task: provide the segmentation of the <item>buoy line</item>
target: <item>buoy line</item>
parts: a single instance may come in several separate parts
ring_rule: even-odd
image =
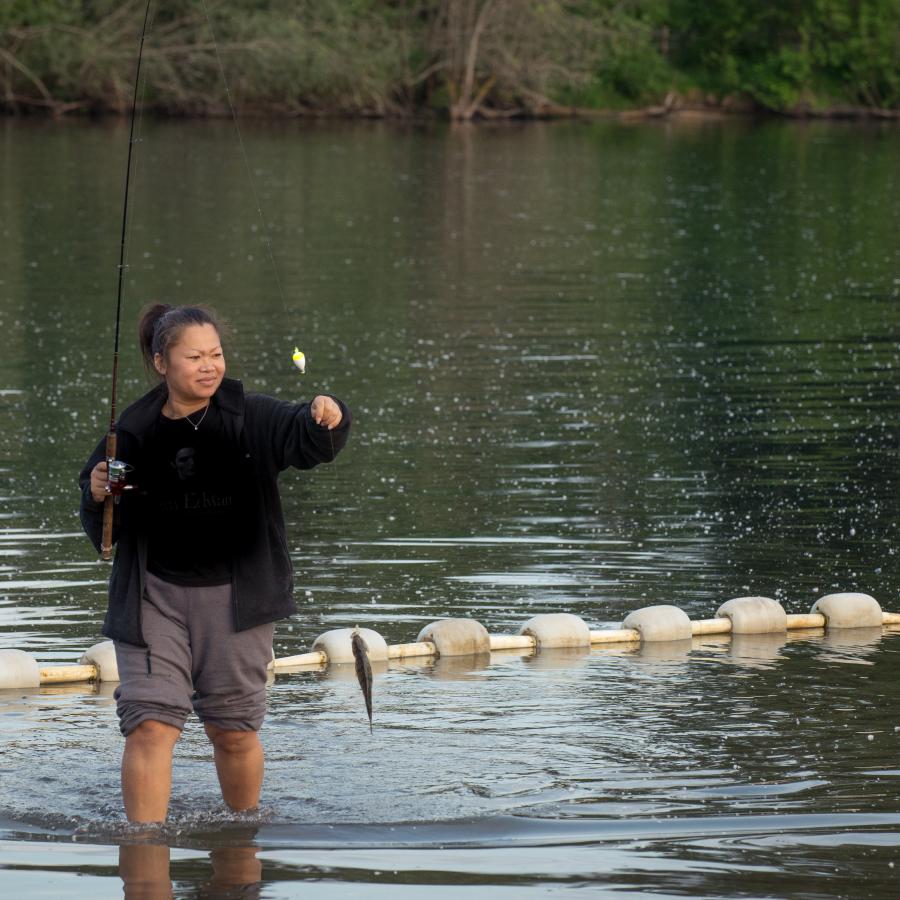
[[[900,613],[884,612],[873,596],[851,592],[826,595],[814,603],[809,614],[787,614],[778,602],[768,597],[737,597],[722,604],[713,619],[691,620],[681,608],[669,605],[649,606],[628,614],[620,629],[590,629],[581,617],[568,613],[539,614],[524,622],[517,634],[490,634],[476,619],[450,618],[437,620],[422,628],[414,642],[390,645],[374,629],[360,628],[372,662],[484,654],[492,651],[517,650],[530,654],[550,649],[685,641],[703,635],[774,634],[791,630],[816,629],[835,630],[900,625]],[[78,664],[39,665],[33,656],[17,649],[0,650],[0,690],[95,681],[119,681],[113,642],[103,641],[86,650]],[[354,662],[351,645],[352,628],[330,630],[317,637],[310,652],[273,659],[270,667],[275,673]]]

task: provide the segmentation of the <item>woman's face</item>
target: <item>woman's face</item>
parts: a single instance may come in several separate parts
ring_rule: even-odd
[[[184,404],[201,404],[209,400],[219,387],[225,374],[225,362],[219,335],[215,327],[209,324],[185,326],[176,343],[170,346],[165,358],[160,354],[155,355],[154,364],[158,372],[165,377],[171,399]]]

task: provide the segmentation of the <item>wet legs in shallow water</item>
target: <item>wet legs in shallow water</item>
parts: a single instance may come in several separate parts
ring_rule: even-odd
[[[130,822],[139,823],[163,822],[166,818],[172,779],[172,751],[180,733],[179,728],[153,720],[145,720],[127,735],[121,769],[122,790],[126,816]]]
[[[167,814],[172,778],[172,753],[180,733],[179,728],[160,722],[145,719],[127,736],[122,761],[122,789],[126,815],[129,821],[136,823],[163,822]],[[242,811],[254,808],[258,805],[264,770],[263,750],[257,733],[252,731],[228,731],[207,724],[206,732],[214,747],[214,758],[224,801],[232,810]]]
[[[211,725],[206,725],[205,730],[214,747],[214,756],[217,773],[224,801],[234,812],[252,809],[258,806],[264,771],[263,749],[257,733],[253,731],[227,731]]]

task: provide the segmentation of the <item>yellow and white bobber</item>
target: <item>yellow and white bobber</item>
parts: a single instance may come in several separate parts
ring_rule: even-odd
[[[292,356],[292,360],[294,364],[300,372],[301,374],[305,373],[305,368],[306,362],[304,353],[296,347]]]

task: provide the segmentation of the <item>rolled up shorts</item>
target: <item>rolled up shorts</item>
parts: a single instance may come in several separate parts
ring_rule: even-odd
[[[238,632],[233,627],[231,584],[195,587],[171,584],[148,573],[142,608],[142,628],[147,648],[115,641],[120,683],[114,694],[122,733],[126,736],[145,720],[155,720],[182,729],[192,709],[203,723],[234,731],[259,731],[265,715],[267,667],[272,658],[274,624],[266,624]]]

